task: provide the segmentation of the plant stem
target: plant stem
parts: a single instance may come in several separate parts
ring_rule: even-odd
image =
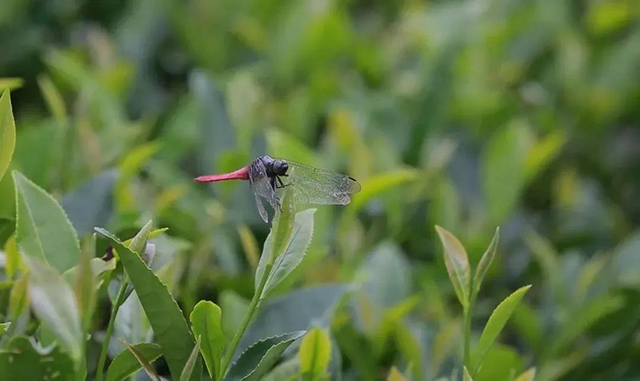
[[[223,378],[240,341],[253,317],[257,311],[262,300],[262,294],[273,264],[269,263],[266,267],[262,277],[249,306],[242,323],[238,330],[235,334],[231,343],[221,363],[219,374],[215,376],[219,381]]]
[[[470,348],[471,336],[471,325],[473,312],[473,308],[475,303],[475,298],[471,297],[468,305],[463,311],[464,327],[463,325],[464,355],[464,360],[463,365],[471,372],[473,371],[471,367],[471,352]]]
[[[124,301],[127,287],[128,285],[128,280],[125,278],[122,282],[115,301],[113,305],[104,340],[102,344],[101,352],[96,372],[96,381],[102,381],[107,356],[108,348],[114,328],[115,318],[120,307]]]

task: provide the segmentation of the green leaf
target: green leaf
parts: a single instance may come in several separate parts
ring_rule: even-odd
[[[463,369],[463,381],[473,381],[473,379],[468,370],[466,366],[464,366]]]
[[[15,122],[13,116],[9,90],[5,90],[0,98],[0,179],[1,181],[8,168],[12,158],[15,147],[15,137],[16,139]]]
[[[419,172],[413,169],[400,169],[397,170],[377,175],[371,177],[362,183],[362,190],[354,198],[349,209],[351,213],[355,213],[358,211],[373,198],[389,190],[398,186],[419,179]]]
[[[51,78],[45,75],[41,75],[37,77],[37,82],[43,95],[49,110],[61,127],[67,127],[67,112],[63,98],[59,91],[56,87]]]
[[[145,251],[150,233],[152,230],[152,221],[148,221],[141,229],[130,241],[127,245],[130,250],[142,257],[145,253]]]
[[[449,277],[451,281],[457,296],[463,308],[467,308],[469,301],[470,281],[470,269],[467,252],[458,239],[453,234],[436,225],[436,230],[439,236],[443,246],[445,263]]]
[[[315,287],[304,288],[290,292],[283,296],[269,300],[261,306],[258,314],[243,336],[236,353],[245,351],[251,345],[263,338],[285,334],[294,330],[307,330],[312,323],[327,322],[347,290],[345,285],[324,285]],[[223,318],[227,315],[225,308]]]
[[[392,366],[390,370],[386,380],[389,381],[407,381],[407,378],[398,370],[396,366]]]
[[[270,337],[257,342],[244,351],[230,369],[225,380],[232,381],[258,381],[277,362],[284,351],[296,340],[304,335],[306,331],[298,331],[278,336]]]
[[[558,331],[547,345],[545,355],[551,358],[557,356],[567,349],[571,343],[575,340],[596,322],[604,317],[617,311],[626,305],[624,297],[615,295],[605,295],[594,299],[576,309],[569,314],[566,320],[558,329]]]
[[[194,367],[196,362],[199,358],[200,350],[200,337],[198,336],[196,340],[196,343],[182,372],[180,377],[180,381],[188,381],[193,374]]]
[[[62,273],[69,269],[78,263],[79,253],[79,245],[75,231],[63,210],[54,198],[17,171],[13,171],[13,176],[16,189],[17,201],[16,241],[20,252],[28,257],[43,260]]]
[[[511,380],[514,375],[523,368],[523,360],[515,350],[508,346],[497,343],[489,350],[479,371],[473,375],[475,381]]]
[[[0,337],[8,330],[11,324],[11,322],[7,322],[3,323],[0,323]]]
[[[149,268],[137,254],[133,252],[116,237],[104,229],[96,228],[97,232],[110,240],[117,252],[127,274],[137,293],[141,303],[152,327],[157,341],[162,347],[164,355],[174,379],[178,379],[188,359],[190,352],[194,345],[194,341],[182,312],[165,285]],[[192,379],[197,380],[201,374],[199,361],[195,367]]]
[[[272,230],[273,234],[273,241],[268,263],[273,264],[276,258],[283,254],[290,240],[295,220],[295,205],[292,188],[287,188],[281,200],[281,210],[277,212],[273,222],[273,226]]]
[[[141,364],[134,355],[134,352],[129,349],[125,349],[113,359],[108,369],[106,377],[106,381],[119,381],[124,380],[128,377],[142,368]],[[152,343],[138,343],[140,344],[131,345],[141,358],[144,358],[146,362],[151,363],[162,355],[162,350],[159,345]]]
[[[528,142],[528,126],[521,122],[514,122],[501,130],[492,137],[483,154],[482,182],[485,199],[490,221],[495,224],[501,223],[515,208],[525,185],[525,160]]]
[[[329,337],[324,330],[318,328],[314,328],[306,334],[301,343],[299,351],[300,361],[300,366],[304,380],[321,380],[327,372],[328,367],[331,355],[331,343]]]
[[[277,257],[270,272],[262,295],[265,296],[271,291],[294,270],[301,262],[311,242],[314,226],[314,214],[317,209],[310,209],[297,213],[295,216],[293,228],[288,242],[282,254]],[[264,248],[265,250],[260,259],[256,275],[256,285],[260,278],[264,272],[268,258],[270,257],[270,240],[268,236]]]
[[[528,152],[524,163],[525,167],[525,181],[532,181],[550,162],[557,157],[566,141],[564,130],[558,129],[550,133],[534,144],[530,151]]]
[[[75,371],[73,362],[66,353],[62,352],[58,347],[53,347],[47,350],[37,347],[31,342],[29,338],[22,336],[18,336],[11,339],[6,347],[0,350],[0,377],[4,380],[70,380],[74,378]]]
[[[103,226],[108,223],[113,214],[113,206],[112,198],[114,185],[118,176],[118,172],[114,170],[110,170],[99,174],[85,182],[75,189],[65,195],[61,201],[61,205],[67,214],[78,234],[81,237],[92,233],[95,226]]]
[[[138,351],[136,347],[132,346],[131,344],[127,344],[127,348],[132,354],[136,360],[145,371],[149,377],[153,381],[160,381],[160,378],[155,371],[155,370],[147,358],[143,354]]]
[[[535,367],[531,367],[521,374],[514,380],[516,381],[535,381],[536,369]]]
[[[192,326],[192,331],[196,337],[201,337],[200,349],[203,355],[210,377],[215,381],[219,375],[219,368],[225,345],[225,339],[222,327],[222,316],[220,307],[212,302],[203,300],[196,305],[190,315],[190,319]]]
[[[97,292],[95,284],[97,281],[92,269],[92,259],[96,259],[93,252],[88,252],[84,251],[80,253],[80,263],[75,268],[77,268],[74,281],[74,288],[76,299],[79,305],[83,329],[86,331],[90,330],[91,319],[93,315],[93,311],[97,298]],[[95,243],[90,246],[95,247]]]
[[[499,238],[499,228],[496,228],[496,231],[492,240],[489,246],[483,255],[476,269],[474,277],[473,284],[472,300],[476,300],[475,299],[480,290],[483,279],[491,264],[495,256],[498,244]]]
[[[26,263],[30,272],[29,294],[33,311],[38,318],[56,337],[67,350],[74,361],[80,360],[83,347],[83,337],[78,306],[73,291],[56,270],[43,261],[33,258],[27,258]]]
[[[481,365],[487,353],[497,338],[511,316],[514,310],[518,305],[522,298],[530,288],[531,284],[520,288],[503,300],[492,313],[483,331],[472,356],[472,369],[476,372]]]
[[[17,89],[22,87],[24,83],[24,79],[17,77],[3,77],[5,78],[0,78],[0,90],[3,89],[12,90]]]
[[[25,312],[29,305],[28,290],[28,286],[29,278],[28,273],[23,275],[20,279],[14,282],[13,286],[11,290],[10,299],[10,316],[12,321],[16,321]]]

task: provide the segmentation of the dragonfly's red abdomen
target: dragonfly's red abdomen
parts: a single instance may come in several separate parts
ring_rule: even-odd
[[[222,174],[206,175],[195,178],[195,181],[202,182],[215,182],[219,181],[240,179],[241,180],[249,180],[249,169],[247,165],[233,172]]]

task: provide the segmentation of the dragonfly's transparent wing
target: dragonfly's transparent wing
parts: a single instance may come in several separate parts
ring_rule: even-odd
[[[254,193],[258,210],[261,217],[265,223],[268,223],[268,214],[264,206],[260,197],[257,193]]]
[[[279,210],[280,208],[279,200],[271,184],[270,179],[262,162],[258,160],[250,164],[249,174],[250,173],[249,177],[250,185],[256,196],[256,201],[259,213],[265,222],[268,222],[268,217],[265,209],[261,202],[259,197],[264,198],[275,210]]]
[[[285,159],[289,166],[288,175],[281,178],[285,186],[294,186],[294,196],[298,202],[302,203],[321,204],[332,204],[345,205],[350,202],[352,194],[359,192],[361,188],[359,183],[349,176],[308,166]]]

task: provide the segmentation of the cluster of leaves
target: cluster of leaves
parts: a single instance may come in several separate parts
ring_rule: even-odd
[[[539,380],[635,378],[640,374],[633,335],[640,323],[639,203],[640,135],[637,131],[640,70],[640,14],[633,1],[617,0],[580,3],[552,0],[409,1],[151,0],[33,2],[29,0],[0,1],[0,91],[10,87],[17,123],[15,130],[6,93],[0,111],[0,164],[0,247],[4,269],[0,292],[0,315],[5,329],[2,350],[25,353],[25,364],[45,354],[59,358],[60,373],[86,363],[92,377],[104,352],[104,371],[123,361],[134,372],[144,358],[159,375],[179,378],[184,364],[167,354],[124,263],[101,261],[109,241],[93,232],[100,225],[121,238],[134,237],[149,219],[170,230],[151,239],[155,250],[134,249],[179,304],[185,318],[217,327],[217,308],[199,300],[211,300],[220,306],[224,351],[202,336],[199,341],[207,372],[219,378],[221,365],[236,363],[228,349],[237,340],[236,357],[259,340],[322,327],[330,344],[327,372],[333,379],[434,379],[455,374],[479,380],[504,380],[535,375]],[[363,190],[345,209],[319,208],[313,215],[313,240],[300,264],[290,273],[271,271],[243,337],[237,339],[267,265],[260,253],[274,253],[271,242],[259,248],[270,232],[260,220],[245,184],[194,185],[194,175],[232,170],[265,153],[348,173],[362,182]],[[43,315],[69,319],[76,314],[68,300],[48,304],[68,306],[58,315],[48,312],[46,290],[71,287],[60,294],[75,300],[79,322],[57,332]],[[264,378],[283,380],[303,373],[299,343],[295,341]],[[468,249],[468,256],[449,239],[442,262],[435,224],[455,233]],[[488,266],[482,255],[496,225],[501,227],[500,252]],[[180,357],[187,364],[198,336],[187,322]],[[39,228],[56,232],[37,235],[46,245],[33,243]],[[72,224],[66,220],[44,190],[55,198]],[[93,278],[79,276],[84,265],[92,268]],[[23,250],[36,254],[18,262]],[[40,374],[57,369],[29,367]],[[522,284],[534,286],[523,296]]]

